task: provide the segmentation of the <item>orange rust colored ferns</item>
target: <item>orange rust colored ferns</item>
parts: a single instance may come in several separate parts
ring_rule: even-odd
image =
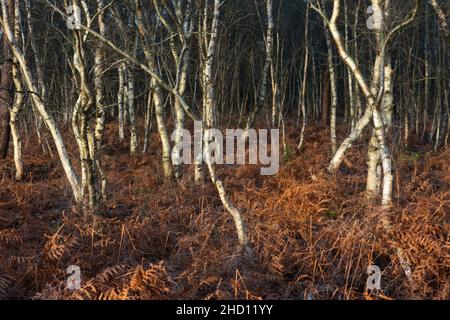
[[[129,158],[127,146],[118,144],[115,140],[117,127],[110,127],[103,158],[110,185],[108,190],[111,197],[100,216],[85,218],[72,204],[70,191],[57,160],[46,155],[29,141],[24,145],[26,170],[24,182],[13,182],[14,168],[10,161],[0,162],[0,298],[53,299],[399,299],[409,298],[434,299],[450,299],[448,222],[450,209],[450,150],[413,156],[405,150],[394,150],[396,181],[395,207],[391,213],[383,213],[364,197],[366,146],[359,145],[350,151],[340,173],[335,178],[325,171],[330,158],[328,133],[324,128],[312,126],[307,130],[307,141],[302,153],[284,158],[278,176],[261,177],[257,166],[222,167],[218,170],[234,202],[241,210],[257,257],[255,262],[248,261],[235,251],[237,242],[231,220],[222,207],[217,195],[210,184],[191,186],[191,170],[187,169],[183,178],[177,182],[164,182],[159,159],[159,143],[157,135],[152,135],[150,153]],[[373,263],[382,269],[382,292],[366,292],[367,267]],[[81,290],[66,290],[66,268],[70,265],[80,266],[82,279]],[[407,281],[395,251],[396,246],[401,248],[413,266],[412,282]],[[293,128],[288,133],[288,143],[294,146],[297,134]],[[393,227],[388,233],[381,225],[384,218]]]

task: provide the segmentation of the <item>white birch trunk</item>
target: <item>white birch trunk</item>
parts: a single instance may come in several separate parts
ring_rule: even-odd
[[[15,179],[20,182],[23,178],[24,171],[24,167],[22,157],[22,144],[20,134],[17,123],[18,121],[18,114],[21,110],[24,99],[23,90],[20,74],[20,72],[17,66],[17,60],[18,59],[14,58],[14,63],[12,67],[13,80],[15,87],[16,91],[12,108],[9,109],[10,115],[10,126],[13,143],[14,162],[16,170]],[[21,24],[20,17],[20,6],[16,4],[15,9],[14,37],[17,39],[21,37],[21,32],[20,28]]]
[[[95,133],[94,154],[91,159],[95,159],[95,165],[100,183],[100,193],[102,201],[106,201],[107,197],[107,183],[106,176],[103,169],[101,161],[101,149],[103,142],[104,128],[105,130],[106,115],[104,103],[104,96],[103,75],[105,64],[103,43],[101,43],[95,48],[94,67],[94,80],[95,92],[96,114]],[[106,31],[105,14],[104,7],[105,5],[104,0],[97,0],[97,10],[99,11],[98,18],[99,31],[101,35],[106,36]]]
[[[153,99],[155,110],[155,115],[159,134],[161,139],[162,147],[162,160],[164,176],[165,178],[170,179],[173,177],[173,169],[171,159],[171,152],[170,141],[165,121],[164,110],[164,106],[161,88],[159,84],[153,76],[151,79],[151,86],[153,89]],[[154,71],[155,66],[154,57],[153,57],[149,64]]]
[[[212,78],[212,67],[216,51],[220,10],[220,0],[214,0],[214,8],[212,25],[211,30],[211,39],[210,37],[207,53],[207,59],[204,72],[205,75],[206,85],[204,92],[206,92],[206,104],[205,109],[206,113],[205,120],[205,125],[207,129],[215,128],[216,123],[215,120],[217,105],[215,94],[215,84]],[[251,251],[244,224],[242,218],[238,209],[233,205],[228,197],[222,181],[217,177],[214,166],[209,156],[210,154],[210,137],[205,137],[204,149],[207,156],[205,156],[205,160],[210,176],[212,182],[215,186],[219,194],[221,201],[225,208],[232,217],[234,222],[237,233],[240,246],[245,249],[247,253],[251,254]]]
[[[137,6],[136,15],[138,30],[141,36],[142,42],[143,42],[144,52],[147,64],[145,67],[150,71],[151,79],[150,87],[152,88],[153,100],[155,111],[155,115],[159,134],[161,139],[162,149],[162,160],[164,177],[170,180],[173,176],[173,169],[172,165],[170,141],[165,121],[164,110],[164,106],[161,88],[161,81],[157,75],[158,69],[155,53],[150,51],[151,50],[146,42],[147,32],[144,27],[143,22],[143,15],[141,9],[141,5],[139,0],[136,1]],[[179,95],[175,88],[174,92],[178,99]]]
[[[335,154],[337,150],[336,129],[336,124],[337,102],[337,90],[336,75],[334,63],[332,45],[329,32],[325,26],[326,39],[327,45],[327,54],[328,64],[330,79],[331,91],[330,126],[330,132],[332,148],[332,153]]]
[[[309,15],[310,7],[308,3],[306,10],[305,27],[305,35],[304,39],[305,43],[305,49],[304,68],[303,72],[301,92],[300,99],[302,118],[302,128],[301,128],[299,144],[297,146],[297,150],[301,150],[304,142],[305,136],[305,132],[307,123],[306,100],[306,87],[308,70],[309,62],[309,47],[308,43],[309,25]]]
[[[118,68],[119,84],[119,86],[117,98],[118,104],[118,111],[119,133],[119,139],[122,143],[123,142],[125,138],[124,127],[124,117],[125,117],[124,113],[125,105],[124,107],[125,87],[125,67],[124,63],[121,63]]]
[[[432,6],[438,18],[439,25],[446,38],[448,42],[450,38],[450,31],[448,19],[447,15],[440,5],[439,4],[437,0],[429,0],[429,2]],[[448,2],[447,4],[447,9],[448,7]]]
[[[148,96],[146,109],[145,118],[145,127],[144,140],[142,153],[146,153],[148,149],[149,141],[149,135],[151,130],[152,118],[153,103],[152,98],[153,94],[151,90]]]
[[[134,102],[135,98],[134,87],[134,77],[132,72],[128,66],[126,70],[127,74],[127,102],[129,114],[130,126],[130,151],[131,155],[136,155],[137,153],[138,142],[137,139],[137,133],[136,122]]]
[[[80,80],[80,91],[79,95],[72,118],[72,124],[79,149],[82,172],[82,177],[81,188],[84,200],[83,205],[87,205],[89,210],[95,211],[97,202],[97,189],[95,185],[95,152],[93,144],[94,138],[94,134],[90,122],[93,113],[94,105],[94,98],[88,81],[86,69],[85,54],[83,46],[85,39],[80,31],[74,30],[74,66],[78,73]]]

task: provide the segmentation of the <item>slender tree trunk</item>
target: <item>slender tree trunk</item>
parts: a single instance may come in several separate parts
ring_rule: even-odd
[[[348,93],[349,93],[348,97],[349,119],[350,124],[350,128],[353,129],[356,123],[356,119],[355,100],[354,93],[353,76],[351,70],[347,68],[347,75]],[[348,27],[349,29],[348,8],[348,2],[347,0],[344,2],[345,18],[345,41],[346,49],[347,53],[349,50],[348,46],[349,40],[349,32]],[[353,40],[356,42],[356,39]]]
[[[248,119],[246,128],[249,129],[253,126],[257,116],[260,109],[263,108],[266,100],[267,92],[267,83],[269,72],[273,66],[273,31],[274,27],[273,16],[273,0],[266,0],[266,4],[267,18],[268,20],[265,41],[266,56],[264,65],[260,80],[255,108],[250,114]]]
[[[429,108],[430,86],[430,50],[429,48],[430,44],[430,40],[429,33],[430,35],[429,25],[428,12],[429,12],[427,3],[425,3],[426,8],[425,17],[425,30],[424,49],[425,53],[424,62],[425,75],[424,84],[424,93],[423,116],[423,129],[421,137],[421,141],[424,141],[424,138],[427,133],[428,125],[428,112]]]
[[[449,21],[447,16],[445,12],[439,4],[437,0],[429,0],[429,2],[432,6],[436,13],[438,19],[439,25],[448,43],[450,38],[450,34]],[[448,7],[448,2],[447,4],[447,9]]]
[[[17,66],[17,60],[18,59],[14,58],[13,71],[13,78],[16,92],[14,102],[12,107],[10,110],[10,124],[14,150],[14,160],[16,171],[15,177],[17,181],[21,181],[23,178],[24,170],[24,166],[22,158],[22,144],[21,139],[20,132],[18,128],[18,114],[22,108],[22,105],[24,101],[24,97],[22,84],[19,70]],[[19,38],[21,35],[20,24],[20,6],[15,6],[15,15],[14,32],[15,38]]]
[[[178,91],[180,96],[184,97],[186,91],[190,60],[190,49],[186,49],[183,55],[182,61],[182,65],[178,87]],[[176,123],[175,121],[176,136],[175,143],[178,144],[182,142],[182,137],[181,132],[184,127],[185,119],[185,113],[181,105],[180,101],[176,98],[175,105]],[[182,174],[181,173],[181,169],[180,165],[174,165],[174,174],[176,178],[180,178]]]
[[[162,147],[162,159],[164,175],[165,178],[170,179],[173,177],[173,171],[171,159],[171,150],[169,137],[165,121],[163,100],[161,88],[155,79],[152,77],[151,81],[151,85],[153,88],[153,99],[155,110],[155,115],[159,134],[161,139]],[[155,65],[150,61],[150,66],[154,70]]]
[[[308,42],[309,22],[309,15],[310,7],[308,3],[306,8],[305,27],[305,35],[304,39],[305,45],[305,50],[304,67],[303,72],[301,92],[299,100],[299,104],[301,105],[302,123],[302,128],[301,128],[299,144],[297,146],[297,150],[301,150],[304,142],[305,136],[305,131],[307,123],[306,100],[306,90],[307,78],[309,63],[309,46]]]
[[[119,133],[119,139],[121,142],[124,141],[125,137],[125,128],[124,130],[125,122],[125,64],[121,63],[118,68],[119,83],[118,96],[118,111]]]
[[[105,127],[106,117],[104,102],[104,96],[103,75],[105,67],[104,46],[101,42],[95,49],[94,68],[94,79],[95,93],[96,113],[95,136],[95,165],[100,181],[100,193],[102,201],[106,201],[107,197],[107,180],[103,168],[101,158],[101,152]],[[105,5],[104,0],[97,0],[98,17],[99,33],[105,37],[106,33],[105,10],[104,9]]]
[[[134,77],[132,72],[129,67],[126,68],[127,80],[127,101],[128,111],[130,123],[130,151],[131,155],[136,155],[137,153],[138,142],[137,139],[137,129],[134,103],[135,99],[134,86]]]
[[[180,96],[184,97],[186,92],[189,73],[191,54],[191,37],[194,25],[193,16],[191,12],[191,3],[187,1],[185,9],[183,6],[183,1],[177,1],[175,4],[175,12],[174,17],[176,17],[179,27],[175,31],[171,24],[166,20],[166,16],[162,12],[158,0],[152,0],[158,16],[170,35],[170,39],[169,43],[174,62],[177,68],[176,73],[176,81],[175,88]],[[184,128],[185,118],[185,112],[179,100],[175,98],[175,144],[178,145],[182,142],[182,129]],[[173,162],[173,169],[175,178],[179,178],[182,176],[181,165]],[[176,39],[178,38],[179,46],[177,46]]]
[[[327,46],[327,53],[329,73],[330,77],[331,97],[330,120],[330,130],[332,149],[332,153],[335,154],[337,150],[336,129],[336,124],[337,102],[337,84],[335,67],[334,63],[332,46],[329,32],[325,25],[326,38]]]
[[[5,159],[7,155],[11,133],[9,108],[12,107],[14,98],[13,89],[13,80],[12,67],[13,61],[11,49],[6,36],[2,35],[2,51],[3,63],[1,72],[0,89],[0,159]],[[14,27],[15,0],[5,0],[7,13],[8,22],[13,29]]]
[[[15,177],[17,181],[22,181],[24,172],[24,167],[22,157],[22,144],[20,134],[18,127],[18,113],[20,112],[24,100],[23,97],[24,95],[19,91],[23,91],[22,87],[21,82],[19,71],[16,66],[13,66],[13,72],[15,87],[17,91],[13,106],[10,111],[10,124],[14,150],[14,160],[16,171]]]
[[[205,64],[205,69],[206,91],[206,104],[205,108],[206,113],[204,126],[205,125],[207,129],[215,129],[215,117],[217,110],[217,105],[215,95],[215,84],[212,75],[212,67],[216,51],[220,10],[220,0],[214,0],[214,8],[212,25],[211,30],[211,39],[210,37],[207,53],[207,60]],[[205,136],[205,145],[204,149],[206,154],[205,161],[207,165],[212,183],[214,184],[218,192],[223,205],[232,217],[234,221],[238,237],[239,243],[247,252],[251,251],[249,242],[246,233],[244,224],[242,218],[238,209],[234,207],[227,195],[225,189],[221,180],[217,177],[214,166],[209,156],[211,154],[210,149],[211,141]]]
[[[98,197],[97,193],[95,167],[95,162],[94,131],[91,124],[91,119],[94,114],[95,99],[92,92],[88,79],[86,62],[85,57],[84,44],[86,37],[80,30],[74,30],[74,65],[79,77],[79,97],[72,118],[72,124],[79,149],[82,172],[81,188],[84,200],[83,205],[87,205],[87,208],[93,213],[96,209]],[[82,2],[88,22],[90,24],[90,18],[87,6]],[[74,4],[79,4],[75,0]]]
[[[142,153],[146,153],[148,149],[149,143],[149,137],[152,125],[153,112],[153,99],[152,101],[153,93],[151,87],[150,90],[147,101],[145,116],[145,127],[144,140]]]
[[[360,89],[357,82],[353,81],[353,73],[348,68],[348,72],[352,74],[352,81],[354,85],[354,99],[355,115],[354,120],[352,124],[352,131],[355,128],[357,121],[361,118],[363,114],[361,97],[360,93]],[[358,53],[358,39],[357,28],[359,20],[359,16],[358,14],[361,4],[361,0],[358,0],[353,28],[353,38],[354,44],[353,49],[354,57],[356,65],[359,65]]]
[[[156,61],[156,57],[154,52],[152,52],[147,43],[146,37],[148,36],[143,24],[143,15],[141,9],[141,4],[140,0],[136,0],[136,5],[137,9],[136,12],[137,24],[139,33],[142,41],[148,70],[151,70],[151,79],[150,87],[152,88],[155,111],[155,115],[159,134],[161,139],[162,149],[162,160],[164,176],[167,180],[173,178],[173,169],[171,159],[171,152],[170,141],[165,121],[163,99],[161,87],[161,82],[158,76],[159,70]],[[178,95],[178,91],[174,92]]]

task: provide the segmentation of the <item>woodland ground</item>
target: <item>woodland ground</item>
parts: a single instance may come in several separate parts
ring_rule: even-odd
[[[192,184],[192,170],[188,169],[180,182],[164,182],[161,166],[159,136],[153,133],[149,154],[130,157],[127,144],[118,144],[117,128],[109,126],[103,158],[105,170],[108,175],[110,200],[100,216],[85,218],[72,204],[72,196],[58,159],[42,153],[35,137],[24,140],[25,181],[14,182],[14,166],[11,157],[0,163],[0,292],[1,298],[70,299],[304,299],[450,299],[450,270],[448,228],[450,208],[450,150],[431,153],[426,148],[394,149],[395,171],[395,207],[391,213],[383,213],[364,197],[367,145],[362,142],[351,150],[339,174],[335,178],[325,171],[331,157],[329,131],[318,125],[311,125],[306,132],[307,141],[301,153],[292,152],[283,160],[278,175],[262,177],[257,166],[220,167],[219,172],[232,199],[243,215],[256,256],[256,262],[246,260],[236,252],[237,241],[232,221],[223,208],[213,186],[209,182],[200,187]],[[373,263],[382,269],[382,291],[369,294],[365,291],[367,267]],[[73,264],[81,267],[83,286],[79,291],[66,290],[66,268]],[[413,282],[408,282],[397,258],[395,247],[402,248],[413,266]],[[394,228],[387,232],[380,223],[381,215],[386,215]],[[293,128],[289,128],[289,142],[294,146],[298,133]],[[73,143],[68,149],[73,157],[77,154]],[[338,134],[345,137],[346,129],[341,127]]]

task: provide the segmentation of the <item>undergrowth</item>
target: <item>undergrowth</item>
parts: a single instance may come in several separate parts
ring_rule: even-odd
[[[14,182],[14,168],[10,159],[0,163],[0,295],[2,299],[406,299],[446,299],[450,298],[448,221],[450,209],[450,151],[414,155],[398,150],[394,153],[395,169],[395,206],[389,214],[381,212],[374,202],[368,202],[364,196],[366,145],[357,145],[349,153],[339,174],[335,178],[325,171],[330,158],[329,136],[325,128],[311,126],[307,131],[307,141],[302,151],[285,159],[278,175],[271,177],[259,176],[259,166],[220,167],[219,172],[232,199],[243,215],[257,260],[249,261],[236,252],[237,241],[231,218],[225,212],[211,184],[196,185],[192,183],[192,170],[188,167],[181,181],[164,181],[160,166],[159,141],[156,134],[152,136],[149,154],[129,157],[127,146],[116,143],[116,128],[109,128],[103,159],[108,174],[110,199],[100,215],[86,218],[72,203],[70,190],[57,159],[52,158],[28,141],[24,146],[26,170],[24,182]],[[382,291],[372,292],[366,290],[367,266],[377,264],[382,270]],[[82,288],[73,292],[66,288],[66,269],[71,264],[81,268]],[[402,249],[412,266],[412,277],[409,281],[399,263],[396,248]],[[292,128],[287,142],[295,146],[296,132]],[[388,220],[392,227],[388,232],[382,225],[382,219]],[[69,147],[75,160],[75,145]]]

